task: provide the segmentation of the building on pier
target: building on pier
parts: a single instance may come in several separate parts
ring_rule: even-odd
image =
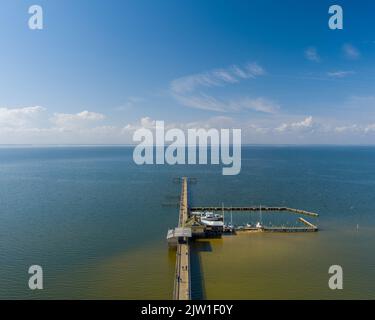
[[[187,243],[187,239],[188,239],[192,237],[192,229],[188,227],[176,227],[178,228],[170,229],[168,230],[167,237],[168,244],[171,246],[177,246],[177,244]]]

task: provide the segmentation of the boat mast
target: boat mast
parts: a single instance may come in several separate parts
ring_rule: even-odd
[[[225,226],[225,216],[224,207],[224,203],[222,203],[222,209],[223,223]]]
[[[232,213],[232,206],[231,209],[231,226],[233,227]]]

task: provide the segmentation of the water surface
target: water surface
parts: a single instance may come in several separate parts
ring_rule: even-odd
[[[191,200],[194,205],[251,205],[288,206],[320,213],[319,219],[308,218],[321,227],[321,232],[314,234],[249,234],[195,243],[193,250],[193,294],[195,298],[217,299],[222,298],[250,299],[265,298],[375,298],[375,258],[375,215],[372,205],[375,192],[375,147],[252,147],[243,148],[242,170],[239,176],[221,176],[221,166],[136,166],[132,159],[132,147],[0,147],[0,298],[32,298],[170,299],[172,295],[174,264],[174,253],[168,250],[165,240],[166,230],[177,223],[176,201],[180,188],[172,179],[178,176],[189,176],[198,178],[198,183],[191,186]],[[37,292],[30,291],[27,286],[29,265],[38,264],[43,267],[45,289]],[[328,289],[328,267],[334,263],[344,267],[344,291],[332,291]],[[284,218],[263,214],[264,222],[293,224],[298,215],[280,222]],[[238,214],[233,217],[236,223],[260,220],[259,215]]]

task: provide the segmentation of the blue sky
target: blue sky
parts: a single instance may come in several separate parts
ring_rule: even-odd
[[[296,143],[373,144],[375,140],[375,5],[372,1],[213,1],[144,1],[32,0],[3,0],[0,15],[0,38],[2,42],[0,60],[0,143],[132,143],[132,131],[141,126],[152,126],[155,120],[164,120],[168,126],[186,128],[195,127],[242,128],[244,143]],[[328,25],[328,7],[333,4],[340,4],[344,11],[344,30],[329,30]],[[28,7],[34,4],[42,5],[44,15],[44,30],[28,29]]]

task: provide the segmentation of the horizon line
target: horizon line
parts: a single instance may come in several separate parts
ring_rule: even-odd
[[[135,147],[139,144],[91,144],[87,143],[83,144],[25,144],[0,144],[0,148],[5,147]],[[244,147],[249,146],[273,146],[277,147],[284,146],[294,146],[298,147],[299,146],[303,147],[310,146],[325,146],[330,147],[328,146],[337,147],[375,147],[375,144],[349,144],[319,143],[302,144],[292,143],[284,143],[280,144],[274,143],[244,143],[240,145]],[[156,147],[161,145],[147,145],[147,147]],[[185,147],[194,146],[194,145],[183,145]],[[207,144],[207,147],[211,147],[211,144]],[[229,144],[229,146],[233,146],[235,144]],[[178,145],[175,147],[181,147],[182,146]],[[200,145],[195,145],[197,148]],[[167,143],[165,147],[169,146]]]

